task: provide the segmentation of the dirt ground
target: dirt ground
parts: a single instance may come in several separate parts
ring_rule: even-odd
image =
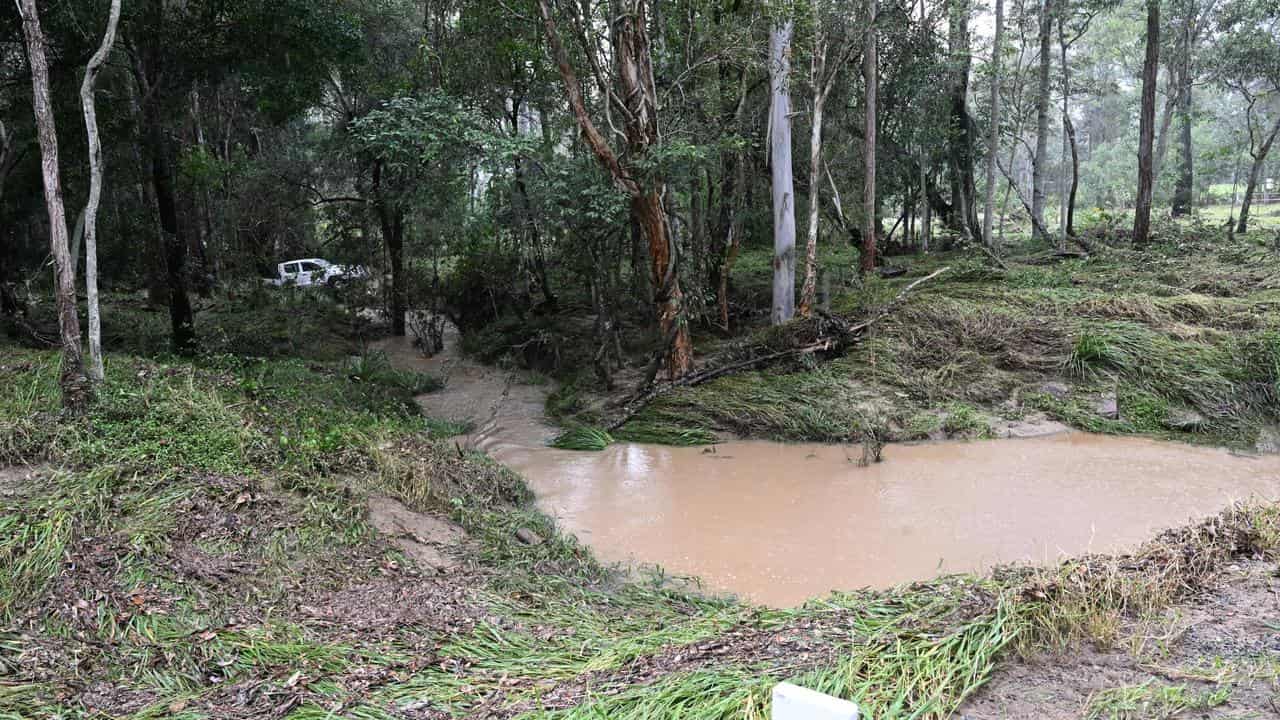
[[[963,706],[957,716],[966,720],[1062,720],[1086,717],[1129,718],[1199,717],[1208,718],[1280,718],[1280,574],[1275,563],[1255,561],[1234,565],[1213,589],[1170,609],[1160,621],[1136,631],[1110,648],[1090,646],[1001,665],[990,682]],[[1104,691],[1147,685],[1151,688],[1184,686],[1186,697],[1204,697],[1226,686],[1231,691],[1222,704],[1208,708],[1189,708],[1179,713],[1149,700],[1145,708],[1139,700],[1129,711],[1104,707]]]

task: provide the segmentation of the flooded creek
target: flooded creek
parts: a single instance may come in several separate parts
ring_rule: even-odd
[[[706,448],[680,448],[622,443],[598,453],[563,451],[544,446],[554,432],[541,418],[545,389],[515,382],[503,372],[450,357],[414,361],[402,351],[399,362],[448,376],[446,390],[419,398],[428,413],[477,423],[467,442],[520,473],[537,495],[539,506],[605,560],[658,565],[669,574],[698,576],[710,592],[733,592],[760,603],[789,606],[834,589],[882,587],[947,573],[979,571],[1007,562],[1047,563],[1086,552],[1114,552],[1133,547],[1162,529],[1216,513],[1235,500],[1280,497],[1280,456],[1240,457],[1223,450],[1148,440],[1069,433],[1027,439],[886,446],[883,463],[859,468],[860,447],[737,441]]]

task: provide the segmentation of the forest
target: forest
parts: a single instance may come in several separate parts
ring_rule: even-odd
[[[772,687],[784,680],[856,703],[869,718],[1267,717],[1280,694],[1280,54],[1280,0],[17,0],[0,8],[0,719],[179,718],[770,718]]]

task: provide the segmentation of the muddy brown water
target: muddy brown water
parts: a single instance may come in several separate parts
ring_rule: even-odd
[[[425,361],[401,343],[385,346],[398,363],[447,376],[446,389],[419,399],[429,414],[473,421],[476,427],[465,440],[523,475],[545,511],[607,561],[660,566],[667,574],[697,576],[709,591],[736,593],[758,603],[788,607],[835,589],[879,588],[954,572],[980,572],[1007,562],[1049,563],[1074,554],[1124,551],[1168,527],[1213,514],[1237,500],[1280,498],[1280,456],[1242,457],[1223,450],[1140,439],[1065,433],[1041,438],[887,446],[882,464],[859,468],[860,447],[747,441],[726,442],[710,448],[682,448],[624,443],[595,454],[546,448],[553,431],[543,420],[542,404],[547,388],[522,383],[509,374],[447,354]]]

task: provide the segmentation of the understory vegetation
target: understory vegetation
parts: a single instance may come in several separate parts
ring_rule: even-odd
[[[1013,247],[1003,269],[978,255],[950,252],[896,260],[907,273],[901,280],[871,279],[833,289],[829,312],[857,319],[889,301],[905,284],[946,266],[950,270],[920,287],[864,341],[842,356],[751,370],[667,393],[611,435],[615,439],[684,445],[710,443],[725,435],[797,441],[841,442],[859,438],[861,429],[875,427],[891,440],[991,436],[1004,424],[1045,416],[1084,430],[1114,434],[1139,434],[1252,449],[1280,419],[1280,256],[1270,242],[1276,230],[1267,229],[1227,241],[1218,227],[1165,223],[1149,250],[1104,245],[1088,256],[1062,258],[1035,244]],[[549,398],[548,411],[573,427],[568,437],[591,438],[581,449],[597,449],[607,442],[593,427],[608,417],[610,396],[590,371],[570,361],[559,376],[566,383]],[[739,293],[749,295],[768,283],[767,256],[743,257]],[[501,357],[500,348],[519,346],[519,337],[491,336],[487,357]],[[565,321],[557,337],[566,349],[585,343]],[[852,258],[847,248],[828,252],[823,263],[833,269]],[[726,343],[713,339],[701,345],[700,354],[712,358]],[[755,330],[756,343],[767,348],[774,328]]]
[[[610,567],[538,505],[529,484],[496,459],[533,451],[580,497],[602,485],[582,460],[615,460],[615,442],[699,446],[736,438],[862,444],[860,466],[879,461],[886,442],[1028,437],[1073,429],[1224,446],[1241,455],[1280,453],[1280,219],[1275,142],[1280,136],[1280,0],[608,0],[21,0],[0,5],[0,720],[666,720],[766,720],[773,686],[784,679],[857,702],[869,719],[904,720],[1006,716],[1006,702],[1109,720],[1280,706],[1280,583],[1280,504],[1194,507],[1198,524],[1167,531],[1131,552],[830,594],[784,609],[714,595],[658,566]],[[1091,488],[1063,483],[1025,507],[929,504],[953,478],[946,454],[979,456],[991,447],[944,445],[918,496],[841,475],[835,493],[874,491],[890,524],[792,515],[781,531],[847,524],[858,561],[906,567],[874,545],[915,547],[930,566],[911,578],[1016,555],[975,539],[970,565],[917,529],[953,528],[950,538],[1012,518],[1036,524]],[[778,453],[781,502],[707,482],[702,510],[670,491],[657,500],[612,497],[674,548],[721,539],[740,562],[825,554],[833,538],[790,551],[749,514],[713,533],[696,512],[801,506],[807,474]],[[1122,530],[1137,532],[1147,504],[1184,488],[1142,484],[1157,464],[1135,465]],[[1033,465],[1014,457],[963,488],[994,496],[998,478],[1041,491]],[[624,459],[637,485],[665,469],[632,445]],[[1062,663],[1059,691],[1036,695],[1035,661]],[[659,524],[672,509],[687,513],[689,534]],[[666,455],[732,461],[712,448]],[[1231,457],[1247,476],[1270,461]],[[546,451],[542,415],[560,426]],[[1056,538],[1033,538],[1047,563]],[[1094,679],[1102,655],[1116,672]],[[908,502],[925,520],[896,517]],[[1193,483],[1226,493],[1213,476]]]
[[[603,566],[534,507],[528,489],[509,471],[446,440],[465,428],[423,417],[412,396],[441,387],[442,380],[396,369],[322,301],[306,311],[279,298],[244,353],[229,345],[189,361],[161,355],[113,354],[89,415],[78,419],[58,413],[58,358],[50,351],[4,347],[0,378],[0,718],[446,718],[766,718],[771,685],[785,679],[860,702],[870,718],[945,718],[1010,659],[1068,650],[1085,642],[1121,647],[1173,623],[1168,609],[1240,561],[1275,560],[1280,546],[1280,513],[1272,506],[1238,507],[1201,525],[1165,534],[1129,557],[1080,559],[1046,570],[1008,569],[987,577],[949,577],[890,590],[838,593],[786,610],[703,596],[653,575]],[[1266,419],[1265,393],[1274,391],[1276,355],[1262,252],[1234,297],[1195,294],[1177,277],[1178,250],[1166,247],[1169,293],[1099,304],[1090,284],[1108,283],[1105,260],[1019,266],[998,277],[960,257],[932,258],[911,271],[952,263],[951,279],[930,288],[853,354],[802,371],[744,374],[670,396],[629,425],[617,437],[691,442],[720,429],[778,437],[840,439],[861,398],[888,387],[919,408],[945,408],[948,432],[982,432],[979,416],[1005,395],[992,391],[1054,374],[1072,382],[1072,394],[1042,407],[1069,420],[1077,395],[1118,384],[1125,419],[1131,392],[1202,409],[1220,433]],[[374,531],[368,502],[384,497],[457,524],[466,534],[454,566],[440,573],[408,556],[395,537]],[[1228,683],[1201,681],[1188,688],[1141,686],[1098,695],[1088,707],[1094,717],[1140,717],[1125,708],[1209,707]],[[570,425],[559,444],[593,450],[615,439],[586,425]],[[285,318],[297,334],[281,354],[264,347],[274,317]],[[1018,285],[1021,274],[1035,274],[1045,290],[1010,291],[997,305],[992,284]],[[832,307],[893,295],[893,285],[870,283]],[[1060,307],[1033,334],[1026,308]],[[1134,418],[1099,426],[1118,433],[1147,429]],[[1215,402],[1237,402],[1230,414],[1210,414]],[[795,398],[810,398],[806,413],[794,413]],[[145,329],[146,313],[127,321]]]

